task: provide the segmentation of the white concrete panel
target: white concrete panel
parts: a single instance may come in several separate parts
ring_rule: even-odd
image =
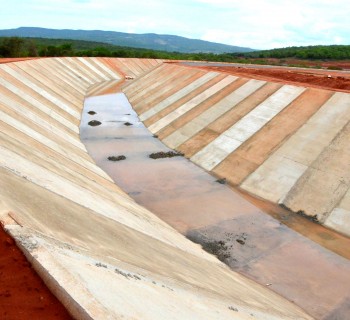
[[[136,82],[132,92],[130,90],[130,101],[134,106],[134,101],[138,100],[138,99],[142,98],[142,104],[146,104],[147,100],[151,100],[155,98],[155,95],[161,96],[161,95],[165,94],[165,88],[168,83],[172,84],[174,81],[178,81],[180,75],[184,73],[183,69],[178,70],[168,69],[162,70],[163,73],[153,75],[154,76],[147,81],[144,77]],[[156,94],[148,96],[149,92],[157,87],[161,87]],[[189,77],[191,75],[191,71],[185,76]],[[184,78],[183,74],[181,78]],[[165,72],[167,74],[163,74]],[[159,81],[161,78],[161,82]]]
[[[350,189],[348,189],[340,203],[333,210],[327,218],[324,223],[327,226],[348,236],[350,236]]]
[[[55,61],[62,66],[59,67],[67,70],[66,72],[70,71],[70,74],[72,74],[74,78],[77,78],[76,81],[83,81],[91,85],[95,83],[97,81],[94,81],[88,77],[87,76],[85,73],[83,75],[82,70],[80,70],[75,66],[74,65],[74,60],[71,58],[65,57],[67,58],[55,58]]]
[[[19,118],[23,117],[33,122],[33,126],[34,125],[41,127],[49,132],[51,132],[59,137],[63,139],[68,143],[80,149],[86,151],[84,146],[78,137],[74,138],[72,136],[61,130],[54,125],[50,123],[46,120],[37,116],[37,115],[22,106],[15,101],[9,99],[5,96],[2,96],[0,92],[0,110],[6,112],[1,106],[2,104],[6,106],[11,109],[18,114]]]
[[[209,72],[204,75],[190,84],[186,86],[177,92],[159,103],[152,108],[141,114],[139,117],[141,121],[144,121],[148,119],[159,112],[163,110],[172,104],[184,97],[192,91],[196,90],[198,88],[207,82],[219,75],[218,73],[213,72]]]
[[[200,152],[196,153],[192,158],[191,156],[191,161],[197,164],[203,168],[209,171],[213,168],[225,158],[226,158],[232,148],[236,149],[241,145],[241,141],[236,140],[225,136],[219,136],[215,144],[210,144],[205,147],[205,152]]]
[[[241,188],[257,196],[276,203],[281,203],[284,195],[288,193],[295,183],[304,173],[307,169],[307,166],[283,157],[274,156],[270,158],[252,174],[241,184]]]
[[[72,83],[72,81],[64,85],[58,74],[55,70],[51,72],[46,69],[47,65],[45,63],[45,67],[37,64],[37,60],[32,64],[28,65],[24,64],[21,64],[11,67],[16,71],[20,73],[31,74],[29,80],[58,99],[62,100],[66,104],[73,105],[75,110],[80,107],[80,103],[84,95],[83,94],[84,90],[77,91]]]
[[[290,190],[313,162],[331,142],[342,129],[350,119],[350,95],[343,93],[336,93],[291,137],[268,159],[254,172],[245,180],[241,186],[244,189],[268,200],[282,203]],[[285,180],[285,172],[295,172]],[[272,185],[274,192],[269,191]]]
[[[62,109],[63,110],[77,119],[78,119],[80,118],[80,114],[76,111],[69,105],[52,95],[48,92],[42,88],[39,87],[32,82],[27,79],[24,75],[18,73],[6,65],[3,65],[2,68],[3,70],[36,92]]]
[[[348,236],[350,236],[350,209],[346,210],[341,208],[335,208],[326,220],[324,224],[328,227],[344,234]]]
[[[92,61],[96,64],[107,73],[111,76],[111,79],[121,79],[121,75],[114,70],[110,68],[107,67],[103,62],[98,59],[89,58],[94,60]]]
[[[163,140],[170,148],[176,148],[199,132],[213,122],[230,110],[234,108],[238,104],[252,94],[266,83],[265,81],[251,80],[246,83],[231,93],[223,99],[207,110],[173,133]]]
[[[90,170],[109,180],[111,180],[107,174],[96,166],[93,162],[91,162],[68,150],[63,145],[60,145],[37,132],[33,129],[25,125],[16,119],[11,117],[2,111],[0,109],[0,119],[4,122],[15,128],[20,131],[41,143],[52,149],[62,155],[81,165]],[[79,150],[80,153],[82,150]]]
[[[67,119],[60,115],[49,107],[34,98],[16,86],[0,77],[0,85],[1,85],[15,94],[19,96],[27,101],[34,107],[34,106],[43,112],[49,115],[71,130],[76,133],[79,133],[79,129],[78,126],[74,125],[69,121]],[[0,94],[0,98],[1,100],[1,96]]]
[[[78,58],[67,57],[66,56],[62,62],[64,67],[66,67],[66,65],[70,65],[73,71],[74,69],[78,74],[78,76],[82,78],[89,79],[89,82],[93,84],[97,82],[99,82],[103,81],[103,78],[102,78],[91,71],[91,69],[86,66],[86,65],[78,60]]]
[[[63,69],[56,66],[60,65],[54,60],[50,60],[45,63],[42,60],[38,59],[39,60],[35,60],[35,64],[31,65],[31,67],[36,68],[37,72],[39,69],[42,73],[44,69],[47,76],[53,75],[58,79],[66,83],[66,85],[70,87],[80,94],[82,94],[86,89],[86,84],[81,81],[76,81],[76,76],[73,77],[72,74],[68,68]]]
[[[159,120],[150,126],[149,125],[149,130],[154,133],[155,133],[162,129],[178,118],[194,108],[211,97],[211,96],[215,94],[233,82],[237,80],[237,77],[232,76],[228,76],[214,85],[198,95],[175,110]]]
[[[212,170],[216,166],[248,139],[252,136],[264,126],[303,92],[305,91],[305,88],[286,85],[281,88],[250,112],[242,118],[230,128],[224,132],[217,138],[208,145],[194,155],[191,160],[208,170]],[[212,154],[216,148],[220,148],[222,144],[225,144],[227,153],[220,153],[220,155],[213,156]],[[240,140],[240,144],[236,142]]]
[[[335,137],[350,119],[350,94],[342,93],[335,93],[298,131],[276,152],[282,156],[284,155],[289,158],[309,166],[323,150],[327,146],[328,146]]]
[[[76,58],[83,63],[85,65],[92,71],[96,74],[101,77],[101,81],[107,80],[111,80],[110,77],[107,76],[94,66],[87,58],[80,57]]]

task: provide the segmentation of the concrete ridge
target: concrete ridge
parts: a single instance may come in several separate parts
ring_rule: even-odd
[[[0,218],[9,232],[31,260],[38,272],[76,319],[116,319],[122,317],[126,319],[230,319],[234,317],[238,319],[311,319],[302,310],[269,290],[234,272],[145,209],[138,205],[111,181],[110,177],[97,167],[80,141],[78,128],[85,95],[109,92],[124,76],[140,77],[140,81],[155,81],[145,73],[165,76],[169,67],[175,73],[178,67],[162,66],[160,60],[96,58],[52,58],[39,60],[23,61],[0,65],[0,110],[1,114],[0,139]],[[194,99],[183,112],[188,112],[207,98],[211,99],[227,86],[235,82],[235,78],[213,73],[206,80],[217,78],[219,84],[213,83],[214,89],[199,89],[202,95],[199,100]],[[191,82],[207,73],[195,70],[188,75],[180,69],[182,80]],[[137,80],[124,87],[132,93]],[[170,93],[174,90],[169,86],[166,92]],[[150,90],[155,90],[158,86],[149,86]],[[137,99],[141,97],[139,89]]]

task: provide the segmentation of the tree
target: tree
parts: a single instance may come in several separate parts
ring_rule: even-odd
[[[8,38],[4,38],[2,45],[0,47],[0,55],[4,57],[19,57],[23,54],[22,50],[24,42],[24,40],[20,38],[16,37],[10,37]]]
[[[29,40],[27,45],[28,55],[30,57],[36,57],[38,56],[38,52],[35,42],[31,40]]]

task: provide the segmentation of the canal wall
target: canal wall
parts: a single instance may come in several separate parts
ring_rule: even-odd
[[[319,89],[238,77],[222,73],[169,64],[164,64],[124,87],[124,92],[146,126],[168,146],[182,152],[193,162],[230,183],[257,197],[279,204],[346,235],[350,235],[350,151],[349,147],[350,119],[350,94]]]
[[[157,60],[93,58],[47,58],[0,65],[0,219],[6,231],[11,235],[48,286],[76,319],[238,319],[311,319],[297,307],[266,288],[234,272],[145,209],[138,205],[115,184],[107,174],[97,167],[80,141],[79,126],[85,96],[109,91],[119,80],[137,78],[125,89],[139,110],[144,102],[158,99],[161,106],[144,121],[158,116],[170,106],[174,112],[175,106],[186,105],[179,113],[184,114],[198,103],[203,103],[216,94],[247,80],[199,71],[189,72],[178,67],[163,65]],[[167,128],[172,122],[172,116],[155,128]],[[298,90],[291,90],[290,96],[297,95]],[[183,103],[190,95],[193,102]],[[184,84],[186,88],[178,90]]]

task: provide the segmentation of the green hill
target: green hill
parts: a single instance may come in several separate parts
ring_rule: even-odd
[[[217,43],[171,35],[162,35],[150,33],[148,34],[138,34],[96,30],[73,30],[67,29],[61,30],[41,28],[31,27],[22,27],[15,29],[0,30],[0,37],[22,37],[60,39],[68,39],[101,42],[113,45],[137,48],[141,48],[171,52],[192,53],[213,53],[218,54],[228,52],[228,53],[237,52],[248,52],[253,51],[253,49]]]

